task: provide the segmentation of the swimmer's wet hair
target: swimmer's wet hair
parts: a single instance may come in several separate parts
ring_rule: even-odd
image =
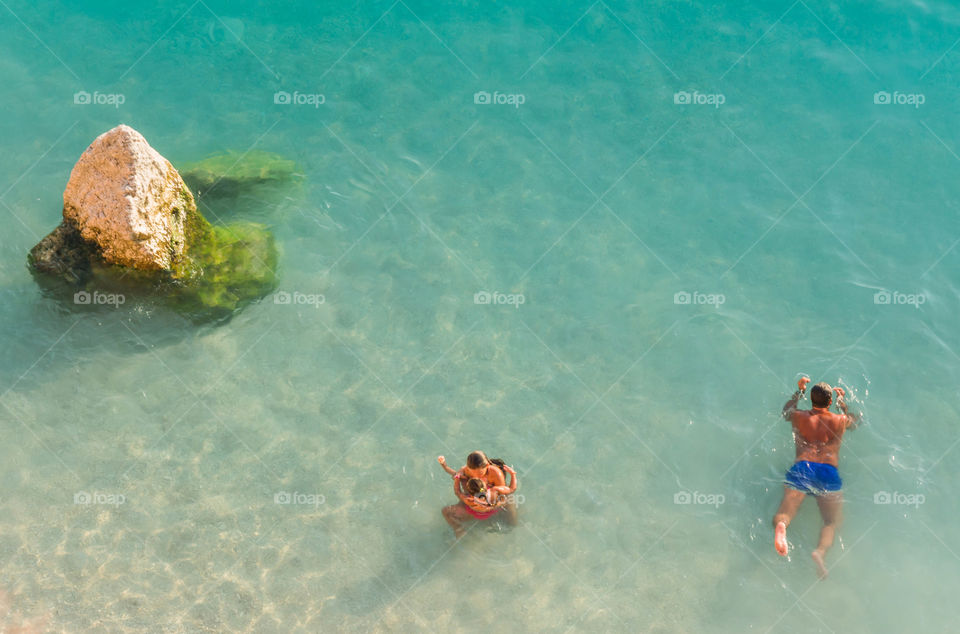
[[[472,478],[467,481],[466,485],[466,489],[469,494],[475,496],[485,493],[486,489],[485,483],[480,479],[476,478]]]
[[[485,455],[482,451],[475,451],[468,455],[466,463],[467,467],[474,469],[485,467],[488,461]]]
[[[819,382],[811,388],[810,395],[811,401],[814,406],[820,408],[828,407],[832,400],[832,389],[830,385],[824,382]]]

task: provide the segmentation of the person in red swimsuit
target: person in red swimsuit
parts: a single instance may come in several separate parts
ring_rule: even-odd
[[[454,531],[456,538],[462,537],[466,531],[462,523],[470,519],[485,520],[497,514],[501,509],[505,510],[507,521],[511,525],[516,524],[516,502],[509,496],[517,490],[518,482],[516,472],[510,467],[503,464],[502,468],[488,459],[482,451],[475,451],[469,455],[465,466],[456,472],[446,464],[444,456],[439,456],[438,461],[447,473],[453,477],[454,492],[461,503],[444,507],[442,511],[443,516]],[[487,489],[492,489],[495,493],[495,502],[492,506],[486,499],[474,497],[467,489],[467,482],[473,478],[479,479]],[[504,471],[511,476],[511,484],[507,487]]]

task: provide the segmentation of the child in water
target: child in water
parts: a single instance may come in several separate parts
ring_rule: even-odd
[[[501,497],[512,493],[511,487],[505,486],[487,486],[484,481],[478,478],[470,478],[466,483],[464,488],[468,494],[473,496],[475,502],[479,504],[484,504],[492,508],[500,505]]]

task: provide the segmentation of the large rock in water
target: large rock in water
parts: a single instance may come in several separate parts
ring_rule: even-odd
[[[185,247],[185,226],[188,214],[196,214],[196,206],[192,195],[172,164],[152,148],[140,133],[126,125],[120,125],[98,137],[81,156],[73,169],[64,193],[63,215],[65,222],[78,229],[82,238],[99,246],[104,262],[142,270],[172,270],[175,263],[183,260]]]
[[[269,293],[275,286],[277,255],[272,236],[263,225],[248,223],[212,226],[198,211],[195,200],[176,169],[135,130],[122,124],[98,137],[83,153],[73,169],[64,194],[63,222],[31,250],[28,261],[35,273],[52,274],[69,282],[72,290],[150,291],[147,295],[164,297],[199,320],[228,316],[243,303]]]

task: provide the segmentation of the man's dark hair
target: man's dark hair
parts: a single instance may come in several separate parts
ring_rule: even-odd
[[[487,459],[485,455],[482,451],[475,451],[468,455],[466,463],[468,468],[475,469],[479,469],[487,465]]]
[[[824,382],[819,382],[811,388],[810,395],[811,401],[814,407],[823,408],[827,407],[831,404],[833,391],[830,385]]]

